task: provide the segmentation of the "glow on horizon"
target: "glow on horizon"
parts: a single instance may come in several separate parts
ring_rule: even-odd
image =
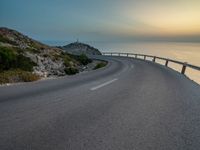
[[[159,35],[166,36],[187,35],[199,35],[200,33],[200,1],[198,0],[178,0],[170,1],[160,0],[159,2],[155,0],[151,0],[144,2],[144,1],[140,3],[138,8],[130,9],[134,6],[133,2],[131,7],[131,5],[125,6],[123,13],[124,17],[134,22],[135,20],[139,22],[141,24],[143,24],[143,26],[141,25],[134,28],[133,26],[132,30],[132,34],[143,35]],[[131,30],[129,30],[129,35]]]

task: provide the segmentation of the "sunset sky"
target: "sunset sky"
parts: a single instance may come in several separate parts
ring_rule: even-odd
[[[39,40],[73,40],[77,38],[87,41],[116,41],[120,40],[129,41],[139,40],[144,41],[154,41],[158,40],[175,41],[179,41],[200,42],[200,0],[0,0],[0,26],[12,28],[24,33]]]

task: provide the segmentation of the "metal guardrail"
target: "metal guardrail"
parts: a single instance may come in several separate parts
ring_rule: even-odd
[[[165,62],[165,66],[168,67],[168,63],[171,62],[182,65],[181,74],[185,74],[186,68],[187,67],[192,68],[192,69],[200,71],[200,67],[198,66],[193,65],[189,64],[186,62],[182,62],[166,58],[154,56],[153,55],[137,54],[131,53],[127,53],[111,52],[102,52],[102,55],[118,56],[123,56],[121,55],[125,56],[124,55],[128,57],[131,56],[133,56],[138,59],[142,59],[137,57],[139,56],[144,58],[143,59],[143,60],[147,60],[147,58],[152,58],[152,61],[155,62],[156,62],[156,59],[164,60]]]

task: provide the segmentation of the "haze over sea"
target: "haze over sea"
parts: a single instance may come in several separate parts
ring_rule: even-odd
[[[172,59],[184,62],[187,62],[194,65],[200,66],[200,43],[194,42],[195,43],[187,42],[85,42],[97,48],[103,52],[128,52],[133,53],[146,54],[158,56]],[[192,70],[194,69],[187,68],[186,71],[186,75],[193,80],[198,81],[196,82],[200,83],[200,73],[197,71]],[[55,41],[43,41],[47,44],[54,45],[65,45],[70,43],[71,42]],[[175,63],[169,63],[169,66],[176,70],[180,72],[182,66],[174,64]],[[158,61],[159,63],[163,64],[166,62],[162,61]]]

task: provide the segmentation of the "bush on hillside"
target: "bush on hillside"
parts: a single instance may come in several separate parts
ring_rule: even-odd
[[[80,54],[82,55],[78,56],[78,61],[80,61],[82,65],[86,65],[92,62],[92,60],[88,58],[85,54]]]
[[[82,55],[70,55],[70,56],[80,63],[82,65],[86,65],[92,62],[92,60],[88,58],[85,54],[80,54]]]
[[[33,70],[33,66],[36,66],[36,63],[33,62],[29,59],[31,58],[28,58],[19,53],[19,55],[13,48],[1,47],[0,48],[0,71],[8,70],[13,69],[20,69],[26,71],[31,71]]]
[[[7,70],[13,67],[15,64],[14,62],[16,62],[16,55],[11,49],[2,47],[0,49],[0,71]]]
[[[79,73],[79,70],[73,67],[69,67],[65,68],[65,73],[68,75],[73,75]]]

